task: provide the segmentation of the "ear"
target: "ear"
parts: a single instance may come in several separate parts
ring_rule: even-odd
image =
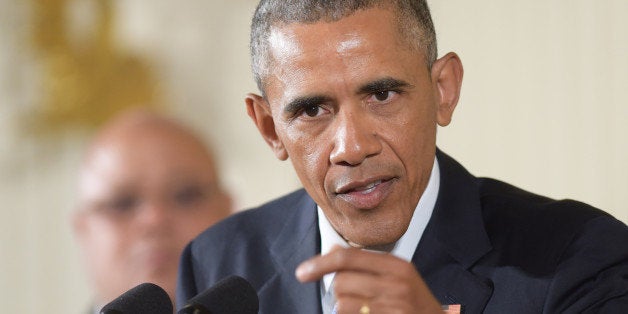
[[[246,96],[245,101],[247,108],[247,113],[253,121],[264,139],[274,152],[277,158],[283,161],[288,159],[288,154],[282,142],[277,135],[273,118],[269,103],[260,95],[250,93]]]
[[[441,58],[435,61],[432,67],[431,78],[437,93],[438,99],[437,121],[440,126],[447,126],[451,121],[455,109],[459,99],[463,76],[463,66],[457,54],[450,52]]]

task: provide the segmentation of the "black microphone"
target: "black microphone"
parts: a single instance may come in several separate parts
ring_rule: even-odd
[[[237,276],[231,276],[219,281],[213,286],[189,300],[185,306],[177,314],[257,314],[259,309],[259,300],[255,290],[248,281],[241,277]]]
[[[161,287],[151,283],[143,283],[124,293],[103,307],[99,314],[173,314],[173,306],[169,296]]]

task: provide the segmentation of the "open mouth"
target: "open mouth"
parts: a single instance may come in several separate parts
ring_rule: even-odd
[[[387,197],[393,189],[394,177],[382,177],[361,181],[355,181],[340,187],[336,192],[336,196],[341,199],[352,207],[358,209],[370,209],[378,207]]]
[[[350,194],[355,193],[364,194],[368,194],[372,192],[377,189],[377,187],[392,180],[392,178],[380,178],[382,179],[377,179],[368,183],[358,181],[347,184],[337,189],[336,194],[340,195],[341,194]]]
[[[366,186],[362,187],[355,188],[353,191],[363,194],[367,194],[375,190],[375,188],[383,182],[383,180],[378,180],[376,181],[371,183]]]

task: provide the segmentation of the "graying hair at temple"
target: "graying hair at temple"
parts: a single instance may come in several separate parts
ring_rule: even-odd
[[[377,7],[395,10],[400,31],[413,47],[418,47],[424,50],[426,64],[429,69],[437,57],[437,47],[435,31],[428,5],[425,0],[261,0],[255,12],[252,22],[250,43],[252,68],[255,80],[260,91],[264,93],[263,81],[268,74],[272,61],[269,56],[269,39],[271,28],[275,26],[296,23],[314,23],[319,21],[332,22],[351,15],[357,11]]]

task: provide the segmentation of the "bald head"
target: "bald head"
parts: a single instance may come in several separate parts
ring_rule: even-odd
[[[86,153],[80,174],[79,195],[80,208],[74,217],[74,229],[84,254],[84,259],[98,302],[105,303],[141,282],[152,282],[161,286],[174,298],[179,256],[184,246],[201,231],[231,213],[231,200],[221,187],[214,159],[208,149],[198,137],[177,122],[153,112],[135,110],[120,115],[107,124],[94,138]]]
[[[220,184],[214,159],[209,150],[193,132],[171,119],[151,111],[137,109],[119,115],[107,124],[103,128],[95,137],[88,149],[84,159],[81,171],[80,195],[82,200],[88,201],[93,198],[94,189],[99,190],[95,185],[103,185],[103,177],[111,177],[104,172],[123,172],[120,169],[131,170],[127,175],[120,173],[120,175],[129,178],[133,175],[139,176],[144,175],[146,180],[153,176],[163,175],[162,171],[171,171],[170,175],[174,178],[190,172],[200,172],[199,179],[203,179],[215,188],[219,188]]]

